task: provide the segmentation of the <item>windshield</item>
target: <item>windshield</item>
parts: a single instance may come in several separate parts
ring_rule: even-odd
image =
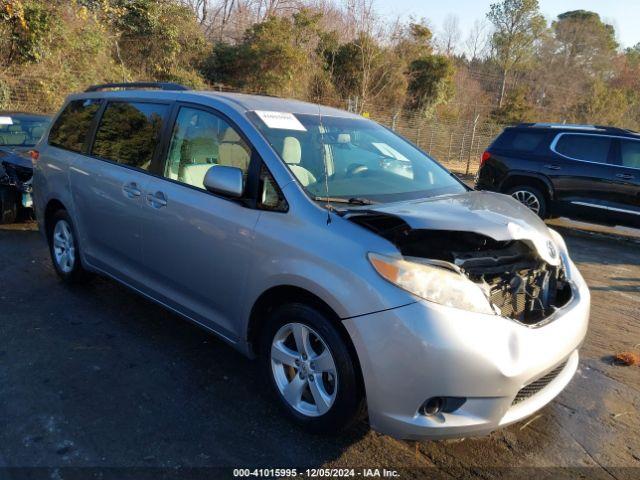
[[[16,114],[4,114],[0,113],[0,146],[17,147],[30,147],[35,146],[42,136],[49,121],[47,117]]]
[[[425,154],[391,131],[370,120],[358,118],[348,118],[275,112],[250,112],[251,119],[311,196],[318,200],[345,201],[355,204],[399,201],[453,193],[465,192],[465,188],[446,170]]]

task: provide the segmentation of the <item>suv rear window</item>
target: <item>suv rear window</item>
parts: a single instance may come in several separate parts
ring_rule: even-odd
[[[516,130],[505,130],[496,140],[493,145],[494,148],[509,150],[514,150],[520,152],[533,152],[537,150],[540,145],[544,140],[546,136],[545,132],[526,131]]]
[[[169,111],[169,105],[137,102],[129,102],[119,101],[109,103],[106,107],[97,130],[92,150],[92,155],[121,164],[147,170],[149,169],[164,121]]]
[[[48,140],[49,144],[58,147],[76,152],[82,152],[92,121],[100,106],[100,100],[89,99],[72,101],[67,105],[51,128]]]
[[[579,134],[562,134],[555,147],[556,152],[572,159],[598,163],[607,163],[612,140],[608,137],[602,136]]]

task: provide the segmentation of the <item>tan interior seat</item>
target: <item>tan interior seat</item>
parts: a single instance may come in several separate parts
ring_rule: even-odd
[[[12,145],[22,145],[27,140],[27,136],[18,125],[13,125],[8,128],[8,130],[2,133],[2,143]]]
[[[210,168],[215,168],[215,164],[184,164],[181,168],[180,181],[181,181],[189,185],[195,186],[200,188],[204,188],[204,179],[207,173]]]
[[[300,141],[294,137],[289,136],[284,138],[282,153],[282,158],[303,186],[307,186],[316,182],[315,176],[308,170],[300,165],[302,155]]]
[[[233,128],[229,127],[225,132],[219,147],[219,154],[218,164],[220,165],[240,168],[243,172],[247,172],[250,159],[249,153],[244,146],[244,142],[238,134]]]
[[[192,132],[188,131],[185,139],[181,148],[181,162],[200,164],[205,163],[216,163],[218,156],[218,147],[217,134],[215,130],[210,128],[203,129],[199,128]]]

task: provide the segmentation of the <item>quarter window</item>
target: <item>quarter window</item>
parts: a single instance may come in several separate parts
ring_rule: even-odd
[[[94,117],[100,106],[100,100],[88,99],[71,101],[62,112],[52,127],[50,132],[48,141],[51,145],[75,152],[82,152]]]
[[[148,170],[152,161],[164,120],[169,110],[169,105],[128,102],[111,102],[107,106],[101,119],[96,135],[92,151],[92,155],[125,165]]]
[[[512,146],[514,150],[525,152],[532,152],[536,150],[545,137],[545,135],[541,133],[523,133],[521,132],[514,135]]]
[[[573,159],[598,163],[607,163],[608,156],[611,146],[611,138],[602,136],[586,135],[565,134],[561,136],[556,145],[556,151],[561,154]]]
[[[288,211],[288,205],[283,195],[271,174],[266,167],[267,166],[262,165],[260,175],[260,198],[258,203],[258,207],[265,210],[280,211]]]
[[[621,146],[621,160],[622,166],[626,167],[630,167],[640,169],[640,141],[633,141],[621,140],[620,144]]]
[[[515,150],[521,152],[535,152],[547,135],[543,132],[536,132],[513,130],[505,130],[496,140],[493,145],[493,148]]]
[[[204,179],[208,170],[217,165],[230,166],[240,168],[246,177],[248,171],[251,155],[251,150],[235,129],[228,124],[224,119],[212,113],[187,107],[181,107],[173,131],[164,173],[165,177],[197,188],[204,189]]]

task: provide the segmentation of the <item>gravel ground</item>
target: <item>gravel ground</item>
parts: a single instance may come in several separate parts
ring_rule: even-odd
[[[579,372],[568,388],[552,403],[530,419],[483,438],[433,442],[403,442],[371,431],[365,423],[338,439],[304,434],[284,420],[265,394],[255,365],[214,337],[110,281],[98,278],[87,286],[68,288],[59,282],[50,266],[47,249],[39,234],[29,225],[0,229],[0,451],[0,478],[36,478],[39,471],[13,467],[47,467],[47,478],[71,478],[75,472],[68,467],[94,467],[73,478],[87,478],[99,469],[140,467],[138,472],[183,472],[192,467],[340,467],[401,469],[401,477],[437,476],[442,478],[523,476],[548,477],[640,478],[640,367],[613,366],[610,356],[618,351],[640,349],[640,258],[638,243],[562,229],[570,250],[592,290],[592,314],[590,331],[583,349]],[[116,470],[118,479],[131,470]]]

